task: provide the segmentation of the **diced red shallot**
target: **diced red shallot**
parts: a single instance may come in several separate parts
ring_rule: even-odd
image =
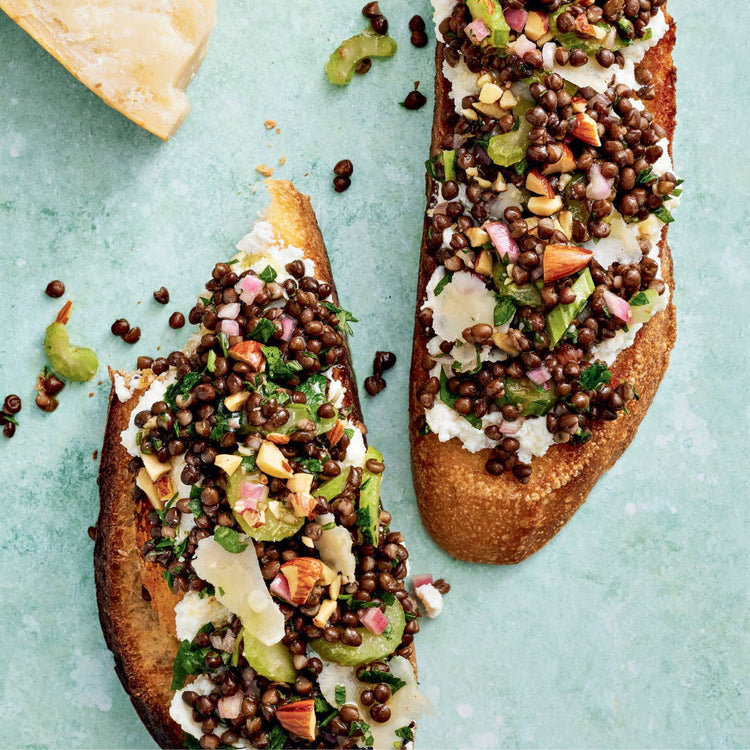
[[[240,689],[233,696],[225,696],[219,699],[217,706],[220,718],[227,720],[231,720],[236,719],[240,716],[244,695]]]
[[[273,580],[269,587],[270,592],[290,603],[292,598],[288,582],[283,573],[278,573],[276,577]]]
[[[536,44],[530,40],[522,33],[516,40],[507,46],[514,51],[519,58],[523,59],[526,54],[537,49]]]
[[[413,576],[413,585],[415,589],[420,587],[420,586],[433,583],[433,576],[429,574],[418,574]]]
[[[607,34],[602,41],[602,46],[607,49],[611,50],[614,46],[616,42],[617,38],[617,31],[616,27],[612,26],[610,30]]]
[[[543,365],[527,372],[527,377],[535,384],[540,386],[547,382],[551,378],[551,374]]]
[[[498,424],[498,428],[501,433],[505,435],[512,435],[517,433],[520,429],[522,424],[520,420],[514,421],[504,421]]]
[[[286,315],[282,315],[279,320],[280,320],[282,327],[282,332],[281,339],[287,342],[291,339],[292,335],[294,329],[296,324],[293,318]]]
[[[376,635],[382,634],[389,623],[388,617],[377,607],[372,607],[360,611],[360,620],[366,629]]]
[[[229,319],[233,320],[237,318],[241,308],[240,303],[235,302],[222,305],[217,312],[217,316],[221,319]]]
[[[520,9],[509,9],[504,11],[504,17],[509,27],[513,30],[519,33],[524,29],[528,15],[527,11]]]
[[[603,300],[605,305],[611,314],[628,324],[633,323],[632,309],[628,301],[607,290],[603,294]]]
[[[521,254],[518,246],[512,237],[508,226],[503,222],[488,222],[483,227],[502,260],[507,256],[510,262],[516,262]]]
[[[235,286],[235,291],[239,294],[241,301],[247,304],[252,304],[257,295],[264,286],[264,282],[256,276],[249,274],[240,279]]]
[[[234,508],[239,514],[249,510],[256,511],[259,503],[264,501],[268,498],[269,492],[268,486],[262,483],[245,481],[240,486],[239,496],[235,503]]]
[[[604,200],[609,198],[614,181],[612,178],[608,179],[602,175],[601,168],[598,163],[594,163],[589,170],[589,184],[586,189],[586,197],[590,200]]]
[[[241,333],[239,324],[234,320],[222,320],[219,327],[219,332],[227,335],[228,336],[237,336]]]
[[[480,42],[491,34],[490,30],[486,24],[480,19],[476,19],[465,26],[465,31],[468,37],[475,43]]]

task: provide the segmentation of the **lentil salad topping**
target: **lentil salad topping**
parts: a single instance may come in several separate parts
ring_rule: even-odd
[[[415,599],[405,588],[409,558],[400,533],[390,529],[391,515],[380,506],[382,455],[364,443],[365,426],[353,419],[346,342],[351,314],[333,303],[331,286],[316,279],[314,266],[295,248],[278,246],[264,221],[237,246],[242,252],[232,262],[216,264],[206,290],[187,318],[201,327],[185,349],[160,358],[138,357],[139,373],[115,376],[116,393],[121,400],[143,393],[121,440],[131,454],[137,501],[152,506],[147,518],[150,537],[141,550],[145,558],[161,566],[166,583],[183,597],[176,608],[176,626],[181,645],[175,661],[171,715],[201,746],[308,747],[400,746],[413,738],[413,721],[427,705],[417,689],[410,661],[420,616]]]
[[[443,70],[456,111],[439,112],[446,134],[427,166],[434,187],[425,222],[430,277],[418,316],[429,377],[418,396],[425,413],[417,417],[420,432],[434,431],[441,441],[457,436],[468,450],[492,449],[485,470],[495,475],[510,471],[522,484],[530,481],[532,456],[544,454],[551,443],[587,442],[597,422],[615,419],[637,395],[636,384],[611,382],[610,366],[644,323],[668,304],[669,292],[660,276],[659,241],[681,191],[668,154],[667,133],[642,103],[653,96],[650,71],[636,65],[668,29],[661,2],[547,2],[435,0],[437,35],[445,44]]]

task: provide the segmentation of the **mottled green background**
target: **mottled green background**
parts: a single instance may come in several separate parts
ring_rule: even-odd
[[[397,106],[417,79],[431,92],[431,51],[411,48],[405,26],[414,12],[430,15],[426,1],[381,0],[401,50],[343,91],[326,85],[321,67],[337,42],[362,27],[359,1],[249,3],[222,0],[208,58],[189,91],[194,110],[175,138],[165,145],[110,110],[0,13],[0,371],[0,393],[17,392],[26,400],[17,437],[0,443],[3,512],[0,536],[0,744],[4,747],[154,747],[114,674],[97,622],[88,527],[97,518],[96,470],[107,395],[107,383],[67,386],[56,414],[44,415],[33,406],[33,381],[42,364],[41,334],[61,306],[41,293],[49,279],[62,278],[75,305],[70,328],[74,337],[96,347],[106,379],[106,364],[127,368],[138,354],[181,343],[187,334],[169,330],[166,319],[174,308],[186,311],[215,260],[227,256],[267,201],[255,165],[287,163],[276,171],[313,197],[344,303],[361,318],[352,344],[361,382],[376,348],[393,348],[400,360],[384,394],[364,403],[372,440],[387,456],[386,501],[409,538],[414,569],[444,576],[454,584],[441,619],[425,623],[419,640],[420,678],[437,711],[420,726],[420,747],[748,747],[747,718],[747,423],[747,165],[743,126],[748,93],[744,31],[750,22],[745,2],[710,3],[690,0],[672,4],[679,23],[679,128],[675,145],[677,169],[686,180],[685,198],[670,236],[676,259],[679,334],[668,376],[632,448],[599,484],[573,522],[546,549],[516,568],[459,565],[430,542],[419,522],[410,481],[405,412],[417,251],[423,206],[422,181],[431,120],[429,107],[414,113]],[[121,314],[144,329],[140,345],[131,348],[109,334],[109,324]],[[331,189],[331,167],[344,156],[356,164],[352,189],[340,196]],[[166,310],[155,303],[150,293],[165,282],[174,301]],[[265,130],[265,119],[277,119],[281,134]]]

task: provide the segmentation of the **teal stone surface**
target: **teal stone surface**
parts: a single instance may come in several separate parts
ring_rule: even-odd
[[[0,535],[0,746],[7,748],[154,748],[116,676],[98,622],[88,528],[99,511],[96,477],[108,392],[107,367],[132,368],[137,355],[180,347],[189,334],[166,325],[172,310],[187,312],[216,260],[227,258],[268,200],[255,167],[264,163],[311,195],[329,251],[343,304],[361,319],[351,343],[360,383],[369,374],[375,349],[391,349],[399,356],[384,393],[363,403],[371,440],[387,457],[384,499],[410,546],[413,572],[429,572],[453,583],[441,618],[423,622],[418,644],[421,682],[436,711],[419,723],[419,748],[748,748],[748,419],[748,167],[742,139],[748,92],[745,38],[750,19],[745,2],[707,4],[692,0],[670,4],[678,22],[679,119],[674,158],[686,192],[669,237],[675,255],[679,334],[667,376],[632,446],[597,486],[570,524],[543,550],[519,566],[499,568],[458,563],[435,546],[420,524],[411,482],[407,436],[407,383],[431,107],[409,112],[398,105],[417,81],[429,96],[433,78],[432,50],[411,47],[406,26],[414,12],[431,17],[426,1],[381,0],[400,51],[342,90],[327,85],[322,68],[335,45],[364,26],[358,1],[246,3],[223,0],[206,61],[188,91],[194,108],[176,137],[164,144],[104,105],[4,15],[0,14],[0,393],[18,393],[25,400],[16,437],[0,441],[3,517]],[[44,363],[41,336],[63,303],[42,294],[48,280],[62,278],[74,305],[70,326],[72,340],[96,348],[102,365],[94,382],[66,386],[55,414],[44,414],[33,405],[35,378]],[[332,191],[332,166],[344,156],[355,162],[352,187],[341,195]],[[142,341],[131,347],[110,334],[109,325],[120,315],[143,329]],[[173,299],[165,309],[150,294],[165,283]],[[263,127],[266,119],[277,120],[279,132]]]

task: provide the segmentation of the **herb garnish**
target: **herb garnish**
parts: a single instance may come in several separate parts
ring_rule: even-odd
[[[233,529],[223,526],[217,526],[214,532],[214,540],[218,543],[227,551],[233,553],[239,553],[244,551],[248,547],[248,543],[242,543],[239,539],[238,533]]]
[[[277,277],[277,273],[275,269],[271,266],[267,265],[259,275],[258,273],[259,278],[266,283],[270,283],[274,282]]]
[[[250,333],[249,338],[263,343],[267,343],[275,331],[274,323],[270,320],[264,317],[259,319],[259,320],[252,332]]]
[[[367,669],[360,672],[357,677],[360,681],[370,683],[384,683],[391,687],[392,693],[395,693],[407,684],[404,680],[389,672],[383,672],[373,669]]]
[[[329,302],[324,302],[321,304],[339,318],[339,324],[335,327],[349,336],[354,335],[349,322],[359,322],[350,312]]]
[[[269,377],[276,379],[290,379],[303,369],[299,362],[292,360],[288,362],[284,362],[281,351],[277,347],[261,345],[261,350],[267,362]]]
[[[582,389],[587,391],[596,389],[598,385],[608,383],[612,377],[612,374],[604,363],[594,362],[587,367],[581,374],[578,380]]]

